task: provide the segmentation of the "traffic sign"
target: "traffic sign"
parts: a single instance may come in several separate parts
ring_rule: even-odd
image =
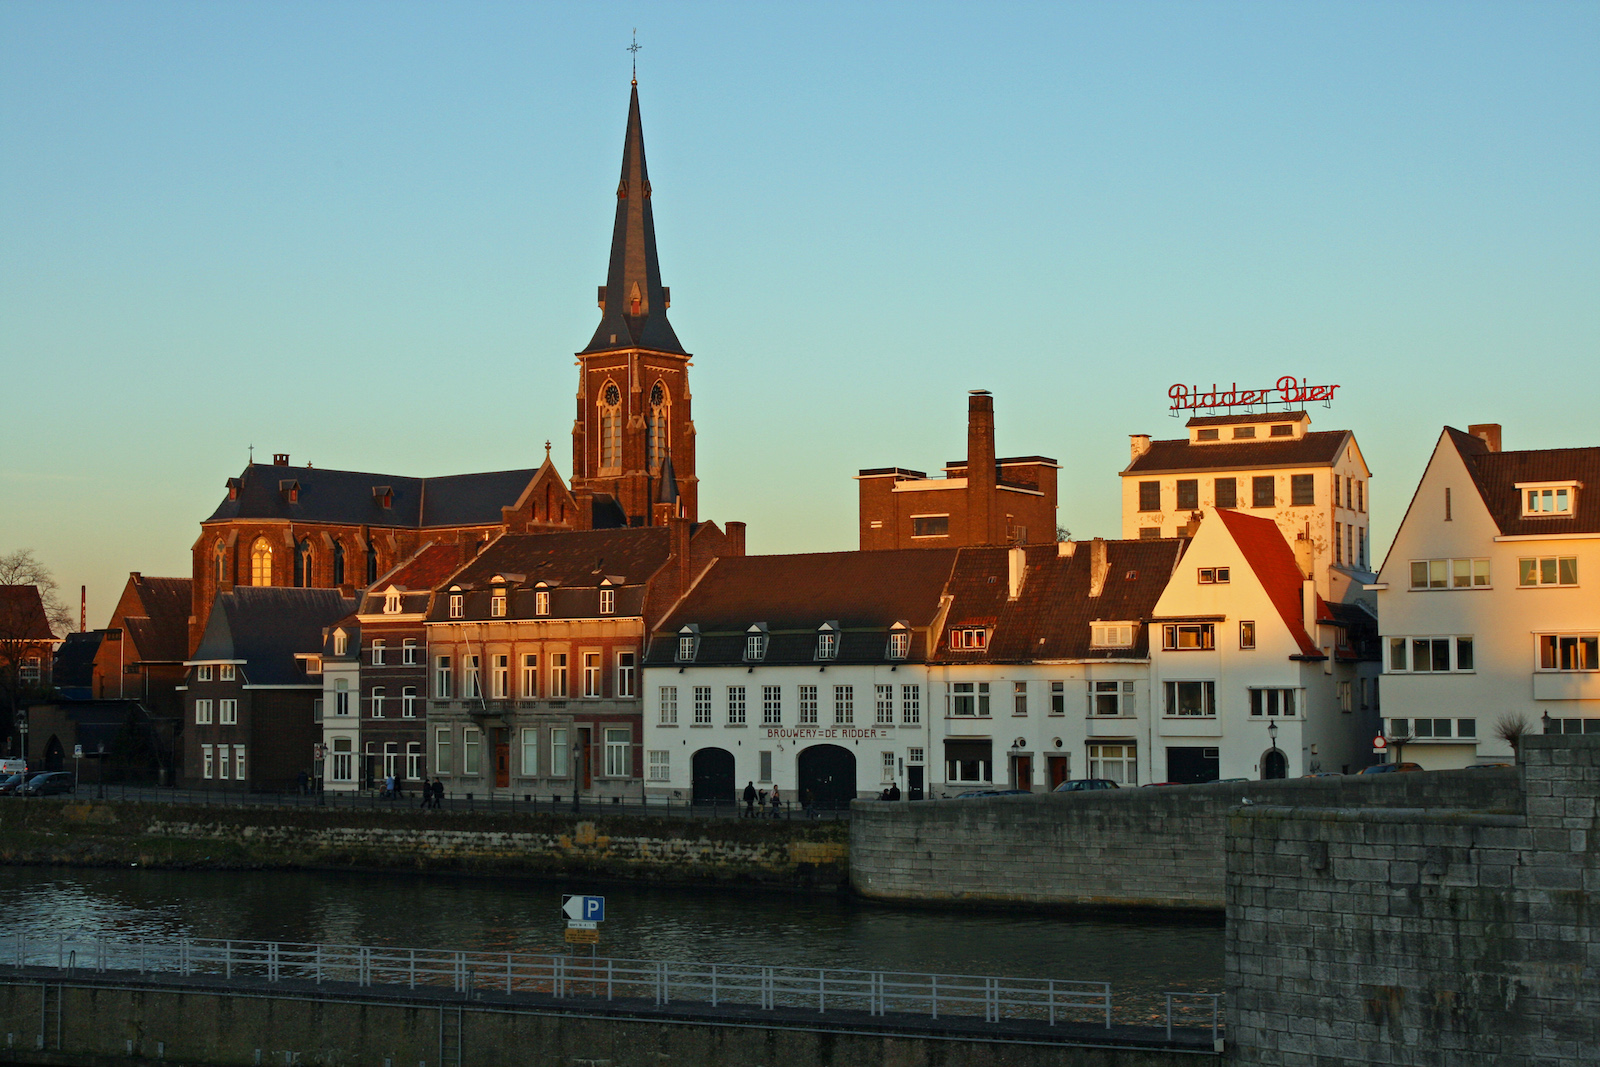
[[[598,944],[599,938],[598,929],[568,928],[565,934],[565,940],[569,943],[592,944]]]
[[[600,896],[574,895],[563,895],[562,912],[569,920],[579,920],[589,922],[597,922],[605,920],[605,898]]]
[[[567,925],[568,929],[598,929],[598,922],[579,920],[568,920]]]
[[[1381,751],[1387,747],[1387,738],[1380,734],[1374,738],[1373,743],[1374,750]]]

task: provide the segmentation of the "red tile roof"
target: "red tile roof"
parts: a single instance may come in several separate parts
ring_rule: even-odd
[[[1305,655],[1320,655],[1320,651],[1305,629],[1302,612],[1304,577],[1289,545],[1273,520],[1226,509],[1216,509],[1217,514],[1240,549],[1292,635]]]
[[[405,590],[431,590],[452,573],[463,561],[462,548],[459,544],[437,544],[429,543],[374,584],[374,590],[386,590],[392,586]]]
[[[0,585],[0,640],[28,642],[48,642],[54,639],[38,588],[30,585]]]

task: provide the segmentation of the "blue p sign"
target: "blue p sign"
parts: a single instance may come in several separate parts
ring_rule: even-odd
[[[604,921],[605,901],[604,897],[594,896],[585,896],[583,900],[583,918],[588,921]]]

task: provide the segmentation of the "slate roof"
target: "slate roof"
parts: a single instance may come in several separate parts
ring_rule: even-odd
[[[49,642],[54,640],[55,636],[50,626],[38,588],[33,584],[21,585],[0,585],[0,637],[13,641],[30,641]]]
[[[275,587],[239,587],[217,597],[193,660],[246,660],[242,673],[248,685],[307,684],[307,677],[294,659],[295,654],[317,653],[323,646],[323,629],[353,612],[356,601],[342,597],[337,590]]]
[[[1491,452],[1482,439],[1447,426],[1445,430],[1463,459],[1492,518],[1503,535],[1533,535],[1559,533],[1600,533],[1600,447]],[[1566,517],[1523,518],[1521,496],[1515,487],[1518,483],[1574,480],[1583,484],[1576,495],[1574,514]]]
[[[814,664],[818,629],[824,622],[838,622],[842,635],[834,664],[886,663],[887,635],[892,624],[904,620],[914,629],[908,662],[920,662],[927,654],[926,628],[935,620],[957,549],[904,549],[900,550],[732,557],[719,558],[663,623],[652,638],[645,663],[665,666],[675,662],[677,631],[686,624],[698,625],[702,637],[696,664],[743,663],[746,630],[754,623],[766,623],[769,639],[764,665]]]
[[[81,690],[86,697],[92,687],[94,660],[105,634],[102,629],[69,633],[55,652],[51,678],[58,691]]]
[[[1243,554],[1291,634],[1305,655],[1321,657],[1321,652],[1305,629],[1302,612],[1304,577],[1289,545],[1274,520],[1227,509],[1214,509]]]
[[[240,475],[238,499],[224,499],[206,522],[267,519],[409,528],[494,525],[501,523],[501,508],[513,506],[537,472],[536,468],[429,478],[252,463]],[[385,487],[392,491],[391,506],[385,509],[374,490]],[[292,481],[298,488],[297,501],[291,504],[281,484]]]
[[[1148,620],[1184,549],[1183,539],[1106,540],[1107,574],[1100,597],[1090,597],[1093,542],[1078,542],[1071,557],[1061,557],[1055,544],[1025,547],[1025,577],[1018,600],[1009,600],[1009,549],[1002,547],[963,548],[950,581],[951,605],[945,621],[945,632],[962,627],[992,627],[986,652],[952,651],[944,640],[930,661],[939,664],[974,663],[1023,663],[1043,660],[1144,658],[1148,653],[1148,626],[1138,626],[1133,649],[1091,649],[1091,622]]]
[[[616,617],[640,616],[649,581],[666,563],[671,553],[671,530],[666,527],[642,527],[625,529],[505,535],[490,544],[477,557],[440,582],[438,588],[459,586],[465,591],[465,618],[488,618],[491,581],[496,575],[506,578],[509,598],[507,618],[535,618],[534,599],[541,582],[551,593],[551,618],[591,617],[597,614],[598,590],[605,578],[617,592]],[[448,621],[448,600],[440,595],[429,612],[429,621]]]
[[[1193,470],[1273,468],[1279,467],[1332,465],[1352,435],[1346,430],[1308,432],[1300,439],[1283,438],[1196,444],[1184,439],[1152,441],[1149,450],[1132,461],[1121,476],[1178,472]]]
[[[143,661],[184,662],[188,652],[188,619],[192,609],[191,598],[192,579],[164,577],[129,576],[144,611],[144,616],[125,616],[121,621]]]

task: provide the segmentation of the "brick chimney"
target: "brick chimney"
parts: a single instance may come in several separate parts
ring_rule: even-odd
[[[994,519],[996,459],[992,394],[985,390],[972,390],[969,395],[968,444],[966,465],[968,538],[969,544],[994,544],[1002,540],[996,535]]]
[[[726,547],[724,555],[738,557],[746,556],[746,523],[739,521],[728,521],[726,525],[725,533],[726,537]]]
[[[1502,449],[1502,429],[1501,424],[1473,424],[1468,427],[1469,434],[1479,438],[1486,443],[1490,452],[1499,453]]]
[[[289,466],[289,453],[275,453],[273,459],[273,465],[286,467]]]
[[[1090,597],[1099,597],[1103,591],[1109,570],[1106,539],[1097,537],[1090,542],[1090,584],[1089,593]]]

